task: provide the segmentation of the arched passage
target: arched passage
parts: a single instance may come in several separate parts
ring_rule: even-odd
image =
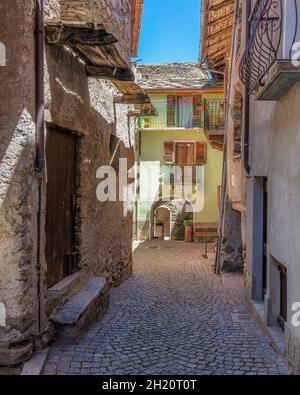
[[[164,239],[169,240],[171,237],[171,212],[169,207],[165,206],[160,206],[155,210],[154,217],[155,221],[154,226],[158,223],[163,223],[164,235]]]
[[[192,206],[189,202],[179,199],[175,199],[167,202],[161,200],[155,203],[152,208],[151,213],[151,228],[150,232],[151,238],[155,238],[155,230],[156,224],[162,216],[162,221],[166,220],[167,221],[164,227],[165,229],[165,238],[169,238],[171,240],[184,240],[184,228],[183,221],[188,218],[193,220],[193,213],[187,208]],[[166,231],[167,227],[169,230],[169,236],[167,236]],[[170,223],[168,223],[167,216],[168,214]],[[157,213],[159,215],[157,218]]]

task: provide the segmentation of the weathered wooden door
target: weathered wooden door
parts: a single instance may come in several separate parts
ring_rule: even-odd
[[[75,229],[76,199],[76,137],[70,134],[65,133],[52,129],[48,129],[46,141],[47,179],[46,221],[46,249],[47,271],[47,283],[49,288],[76,270],[76,252],[74,247]]]

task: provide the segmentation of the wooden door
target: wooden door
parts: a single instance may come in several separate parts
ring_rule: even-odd
[[[76,269],[76,252],[74,248],[75,240],[76,183],[76,137],[70,134],[60,132],[56,130],[51,129],[47,130],[46,147],[47,175],[46,222],[46,249],[47,271],[47,280],[48,288],[60,281],[65,277],[73,273]]]

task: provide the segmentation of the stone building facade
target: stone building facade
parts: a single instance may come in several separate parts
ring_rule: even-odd
[[[246,287],[246,299],[249,308],[273,343],[275,348],[286,357],[294,373],[300,374],[299,289],[300,273],[298,264],[300,253],[298,240],[300,232],[299,221],[299,198],[300,197],[298,163],[300,145],[298,136],[300,80],[299,66],[292,63],[293,47],[294,40],[299,41],[300,33],[296,18],[300,11],[300,2],[276,2],[271,0],[263,2],[257,1],[235,1],[232,45],[227,89],[226,148],[224,166],[222,216],[222,247],[219,252],[220,270],[240,269],[243,261]],[[275,24],[265,25],[268,18],[273,18]],[[260,48],[265,48],[266,52],[262,62]],[[271,35],[269,29],[274,29]]]
[[[75,318],[67,329],[77,338],[108,305],[109,290],[130,276],[132,268],[132,209],[123,202],[100,202],[95,195],[100,180],[96,178],[97,169],[103,165],[110,165],[112,158],[127,158],[129,168],[134,164],[134,120],[129,116],[130,100],[125,104],[114,104],[114,97],[120,94],[111,75],[100,76],[102,72],[110,73],[111,69],[130,74],[131,30],[139,31],[140,19],[131,13],[133,8],[140,16],[142,3],[132,8],[134,1],[86,0],[77,2],[65,0],[25,1],[14,0],[0,3],[1,16],[0,41],[5,44],[7,56],[6,67],[0,67],[1,88],[0,93],[0,250],[0,366],[14,366],[29,358],[34,351],[44,346],[58,333],[64,334],[64,315],[71,311]],[[59,26],[60,34],[72,32],[71,39],[75,40],[79,29],[85,29],[87,40],[99,35],[99,30],[112,41],[108,51],[114,55],[108,59],[100,46],[88,44],[48,43],[46,33],[42,47],[38,47],[37,28],[39,16],[46,27]],[[85,62],[92,50],[97,54],[99,62],[99,78],[88,78]],[[54,265],[61,248],[60,238],[72,243],[72,250],[64,251],[66,259],[60,262],[63,268]],[[71,301],[84,291],[86,306],[75,312]],[[72,222],[64,223],[56,208],[64,212],[67,220],[72,216]],[[43,125],[43,119],[46,125],[44,135],[38,135],[38,125]],[[44,64],[38,68],[38,57],[42,52]],[[45,140],[45,158],[43,154],[43,136]],[[45,79],[43,85],[38,81],[41,76]],[[44,5],[43,15],[37,11]],[[79,329],[75,327],[80,316]],[[131,76],[129,84],[135,85]],[[40,161],[36,162],[38,149]],[[72,195],[65,196],[72,188]]]

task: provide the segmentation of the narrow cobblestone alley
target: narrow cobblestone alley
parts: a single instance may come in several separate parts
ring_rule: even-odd
[[[282,360],[275,352],[264,335],[252,319],[238,322],[234,318],[237,313],[244,313],[242,287],[224,287],[221,278],[213,273],[211,261],[202,260],[201,244],[188,244],[181,242],[168,242],[154,241],[143,243],[134,252],[134,274],[129,280],[112,292],[110,308],[102,321],[94,325],[78,345],[64,344],[56,344],[52,347],[43,374],[232,374],[287,374],[288,370]]]

